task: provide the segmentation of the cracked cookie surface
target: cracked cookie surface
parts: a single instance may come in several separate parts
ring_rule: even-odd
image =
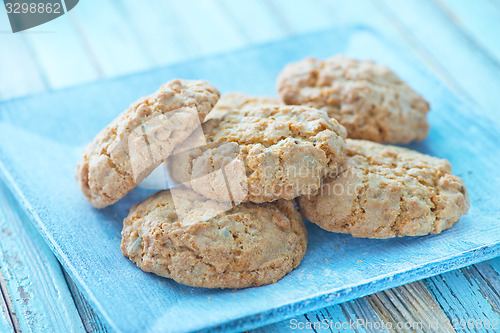
[[[281,200],[264,204],[246,203],[230,208],[226,204],[207,199],[189,190],[161,191],[133,207],[124,222],[121,247],[123,254],[145,271],[173,279],[177,282],[191,286],[210,288],[241,288],[274,283],[298,266],[305,253],[307,245],[307,233],[301,216],[296,209],[293,202]]]
[[[424,139],[427,135],[429,127],[425,116],[429,110],[429,103],[424,99],[387,67],[375,64],[371,61],[359,61],[338,55],[326,60],[319,60],[312,58],[307,58],[301,61],[287,65],[280,74],[277,80],[277,87],[280,98],[285,104],[294,105],[305,105],[326,111],[330,117],[337,119],[347,129],[348,138],[372,140],[376,142],[401,143]]]
[[[206,119],[219,118],[223,117],[228,111],[239,110],[243,108],[251,106],[266,105],[280,105],[281,103],[278,99],[270,97],[264,96],[248,96],[241,93],[234,92],[232,93],[226,93],[222,95],[215,106],[209,114],[208,114]]]
[[[175,79],[161,86],[157,92],[134,103],[101,131],[85,149],[82,157],[77,166],[75,177],[86,199],[96,208],[102,208],[114,203],[123,197],[139,183],[170,154],[176,144],[184,141],[201,122],[216,103],[219,97],[219,92],[213,85],[205,81],[185,80]]]
[[[345,138],[345,129],[336,121],[328,117],[325,112],[303,106],[265,105],[250,103],[241,107],[229,108],[222,118],[208,120],[202,126],[206,141],[206,145],[193,149],[181,145],[175,150],[184,152],[172,155],[168,162],[169,174],[177,181],[184,184],[208,198],[221,201],[248,202],[268,202],[280,199],[292,199],[300,195],[308,194],[319,188],[322,177],[335,170],[344,158]]]
[[[313,195],[300,197],[298,201],[301,212],[305,217],[325,230],[342,233],[348,233],[356,237],[375,238],[389,238],[399,236],[415,236],[438,233],[451,227],[467,212],[469,205],[468,195],[461,178],[453,175],[448,161],[426,155],[407,149],[360,140],[347,139],[347,157],[339,173],[328,176],[323,181],[321,189]]]

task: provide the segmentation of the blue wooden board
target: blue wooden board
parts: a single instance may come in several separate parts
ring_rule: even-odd
[[[497,163],[500,159],[498,124],[481,117],[481,111],[472,109],[420,68],[412,56],[386,40],[376,32],[360,27],[327,31],[214,57],[198,60],[145,73],[6,102],[0,104],[0,172],[49,245],[77,285],[110,329],[118,331],[174,331],[179,332],[204,329],[243,330],[291,317],[318,308],[334,304],[488,259],[500,254],[500,215],[498,209],[498,189],[500,184]],[[273,95],[276,75],[286,63],[311,55],[323,58],[336,53],[371,59],[388,65],[426,97],[431,102],[431,130],[428,139],[409,146],[432,155],[449,159],[456,175],[462,176],[470,192],[471,206],[469,213],[455,227],[438,235],[386,240],[367,240],[329,233],[309,223],[309,249],[300,266],[276,284],[241,290],[213,290],[185,287],[167,279],[143,272],[121,255],[119,246],[122,221],[131,206],[151,194],[145,190],[136,189],[117,204],[102,210],[93,209],[81,195],[73,178],[74,170],[83,148],[96,133],[132,102],[141,96],[153,92],[162,83],[176,77],[207,79],[219,87],[222,92],[239,91],[249,94]]]

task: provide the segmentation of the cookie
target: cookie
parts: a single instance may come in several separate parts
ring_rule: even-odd
[[[227,93],[222,95],[215,106],[209,114],[206,119],[219,118],[225,115],[228,111],[239,110],[245,107],[261,105],[277,105],[281,104],[280,101],[274,98],[262,96],[249,96],[239,93]]]
[[[190,191],[176,189],[169,191],[161,191],[139,204],[133,207],[124,222],[121,247],[123,254],[144,271],[151,272],[190,286],[210,288],[241,288],[274,283],[298,266],[306,251],[307,243],[307,233],[301,216],[296,209],[292,201],[279,201],[264,204],[246,203],[233,207],[227,207],[226,204],[210,200]]]
[[[388,68],[369,61],[360,61],[340,56],[335,56],[326,60],[320,60],[309,58],[287,65],[280,74],[277,80],[277,87],[280,99],[286,104],[293,105],[304,105],[324,110],[332,117],[338,120],[347,130],[348,138],[370,140],[375,142],[402,143],[423,139],[428,135],[429,126],[426,119],[426,115],[429,110],[429,103],[405,83],[399,79],[397,75]]]
[[[206,144],[193,149],[188,149],[181,144],[167,161],[170,176],[178,182],[182,183],[208,198],[221,201],[246,202],[268,202],[280,199],[292,199],[300,195],[308,194],[319,188],[322,177],[336,169],[344,158],[345,130],[338,122],[330,118],[322,111],[302,106],[256,105],[251,103],[240,108],[229,108],[223,118],[211,119],[203,124],[202,128],[205,135]]]
[[[219,99],[219,92],[213,85],[205,81],[180,80],[176,79],[162,85],[157,92],[134,103],[99,133],[85,149],[82,158],[78,164],[75,176],[81,190],[88,201],[96,208],[102,208],[114,203],[123,197],[139,183],[160,164],[172,151],[175,145],[184,141],[200,124]]]
[[[363,140],[347,139],[347,157],[339,172],[324,179],[321,189],[313,195],[300,197],[298,201],[301,213],[312,222],[329,231],[341,233],[348,233],[356,237],[375,238],[389,238],[397,236],[417,236],[438,233],[453,226],[470,207],[466,189],[461,179],[453,175],[448,161],[399,147],[383,145]]]

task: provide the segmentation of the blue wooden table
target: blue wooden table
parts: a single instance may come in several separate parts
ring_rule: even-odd
[[[11,34],[5,11],[0,11],[0,101],[147,70],[156,67],[245,47],[331,27],[357,24],[373,27],[391,39],[405,46],[458,95],[479,109],[495,123],[500,124],[500,114],[497,110],[500,90],[500,2],[491,0],[423,0],[335,1],[321,0],[301,1],[277,0],[233,1],[229,0],[149,1],[119,0],[83,1],[71,12],[53,21],[22,33]],[[82,296],[4,184],[0,184],[0,275],[1,297],[0,332],[84,332],[101,332],[107,330]],[[458,320],[485,322],[500,319],[500,257],[493,260],[347,302],[258,329],[264,332],[285,331],[327,320],[346,323],[359,319],[374,322],[439,322],[442,331],[468,331],[451,326]]]

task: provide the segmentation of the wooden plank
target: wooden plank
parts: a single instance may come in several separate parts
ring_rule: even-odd
[[[223,12],[217,6],[214,1],[195,0],[189,1],[173,1],[165,3],[165,10],[174,12],[183,23],[183,28],[177,30],[182,33],[182,37],[192,41],[193,50],[195,51],[196,57],[227,51],[242,47],[246,44],[244,40],[237,30],[233,29]]]
[[[72,11],[54,20],[24,32],[16,33],[25,40],[28,51],[36,61],[37,66],[47,82],[50,89],[57,89],[94,80],[101,76],[99,65],[91,53],[85,41],[80,37],[76,28],[71,22],[71,16],[73,12],[78,10],[79,5]]]
[[[475,265],[475,268],[480,272],[481,276],[485,281],[484,284],[489,288],[485,288],[487,292],[480,290],[480,291],[488,300],[493,310],[498,314],[500,314],[500,295],[499,297],[500,289],[500,257]]]
[[[475,265],[464,268],[461,270],[467,280],[471,283],[476,282],[478,286],[479,291],[485,300],[487,300],[491,307],[494,312],[500,315],[500,282],[499,275],[491,266],[486,263],[482,263]]]
[[[2,182],[0,186],[0,267],[3,277],[3,291],[8,293],[11,302],[9,306],[12,316],[19,319],[19,331],[24,332],[39,332],[43,331],[58,332],[83,332],[84,328],[76,309],[58,262],[24,213],[19,213],[20,209],[17,203]]]
[[[432,330],[438,332],[454,332],[450,320],[454,319],[458,320],[462,319],[469,320],[473,317],[483,321],[495,319],[489,312],[483,312],[483,317],[476,317],[475,313],[471,316],[464,315],[470,307],[474,309],[484,307],[486,300],[496,313],[500,313],[500,298],[498,292],[500,285],[499,274],[487,263],[482,263],[453,272],[456,273],[452,281],[446,282],[446,274],[392,289],[349,302],[315,311],[302,316],[295,317],[294,325],[306,326],[308,322],[312,325],[325,319],[329,322],[347,322],[360,319],[364,322],[379,323],[383,320],[386,326],[389,321],[393,328],[399,323],[422,323],[427,326],[431,324],[439,326],[439,330]],[[452,307],[445,306],[443,311],[433,297],[441,302],[456,294],[469,300],[469,304],[462,307],[456,307],[461,301],[456,302]],[[279,332],[290,328],[290,319],[264,327],[256,332]],[[459,287],[454,291],[444,291],[439,289],[447,289],[449,284],[461,286],[471,282],[478,290]],[[426,329],[408,329],[407,331],[427,331]],[[425,285],[430,285],[432,293],[428,291]],[[406,331],[394,329],[389,331],[393,332]],[[445,283],[435,283],[441,281]]]
[[[99,318],[95,313],[82,294],[78,290],[78,289],[74,283],[63,269],[63,272],[70,290],[83,323],[86,331],[94,333],[103,333],[108,332],[106,328]]]
[[[446,75],[453,79],[461,88],[459,92],[464,97],[470,96],[479,105],[484,109],[484,113],[496,122],[500,122],[500,115],[497,111],[498,103],[496,96],[500,88],[500,69],[482,50],[471,44],[438,7],[429,1],[420,1],[412,0],[406,1],[382,0],[380,4],[384,11],[389,14],[395,24],[404,27],[419,42],[429,55],[439,63]],[[426,17],[426,24],[421,23],[421,17]]]
[[[296,34],[325,29],[334,25],[335,21],[328,14],[321,10],[321,8],[316,1],[286,0],[270,0],[267,2],[279,20],[290,34]]]
[[[454,332],[449,320],[434,300],[421,280],[416,282],[367,296],[368,302],[378,314],[386,324],[389,332],[427,332],[431,331],[438,332]]]
[[[184,31],[184,22],[178,18],[172,10],[165,9],[166,4],[158,1],[153,1],[146,3],[133,0],[124,0],[117,3],[127,19],[150,50],[156,65],[170,64],[195,55],[190,39],[179,31]]]
[[[435,4],[439,8],[470,43],[483,50],[482,53],[489,57],[498,64],[500,64],[500,45],[499,41],[500,23],[500,8],[498,1],[494,2],[490,0],[477,0],[473,1],[463,0],[433,0]]]
[[[365,298],[356,299],[352,301],[341,304],[340,305],[345,316],[350,319],[354,321],[360,320],[364,325],[360,327],[359,331],[363,330],[370,333],[375,332],[389,332],[383,325],[383,321],[382,320],[368,301],[368,297],[363,297]]]
[[[500,275],[500,257],[493,259],[485,262],[485,264],[489,265],[496,273]]]
[[[243,40],[247,43],[259,43],[286,37],[289,32],[283,26],[276,18],[275,13],[271,11],[270,7],[265,0],[245,1],[219,0],[218,3],[226,19],[232,27],[232,29],[236,29]]]
[[[500,323],[499,313],[495,312],[488,299],[483,296],[481,289],[484,291],[489,288],[484,282],[484,279],[478,277],[477,274],[470,273],[476,269],[473,267],[469,267],[464,269],[450,272],[434,277],[425,280],[424,283],[436,301],[446,314],[448,318],[458,331],[468,331],[468,328],[462,329],[459,322],[462,320],[466,322],[470,320],[483,322],[495,320]],[[479,332],[493,332],[493,330],[478,329]]]
[[[4,297],[3,292],[0,287],[0,332],[10,333],[11,332],[15,332],[14,329],[14,325],[13,325],[9,310],[5,300],[5,295]],[[0,276],[0,282],[2,279]],[[1,275],[1,271],[0,274]]]
[[[97,61],[102,72],[103,76],[110,77],[143,70],[150,68],[154,65],[153,57],[149,50],[133,28],[119,10],[121,7],[107,0],[101,0],[97,10],[94,2],[80,2],[75,10],[71,12],[73,21],[81,37],[88,46],[92,55]],[[142,6],[147,6],[143,2]]]
[[[11,98],[45,90],[47,85],[40,73],[35,60],[26,46],[21,35],[12,33],[10,29],[10,25],[6,14],[0,13],[0,44],[1,48],[0,57],[0,71],[2,80],[0,80],[0,100],[5,100]]]
[[[5,100],[11,98],[44,91],[47,85],[44,81],[36,64],[32,56],[29,52],[21,36],[15,35],[11,33],[0,33],[0,44],[3,50],[8,50],[8,52],[0,52],[0,71],[2,80],[0,80],[0,100]]]

